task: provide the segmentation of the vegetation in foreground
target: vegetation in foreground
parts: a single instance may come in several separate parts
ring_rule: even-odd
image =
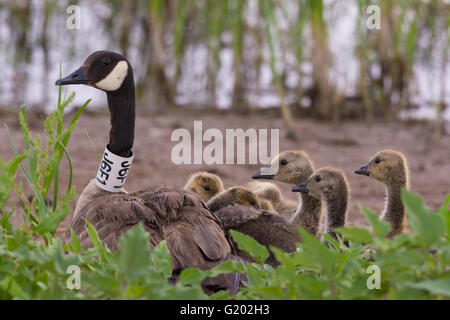
[[[252,255],[256,262],[245,265],[230,260],[206,272],[192,268],[183,271],[177,285],[168,284],[167,279],[171,274],[171,264],[168,250],[164,242],[152,250],[149,245],[148,235],[140,225],[121,236],[118,250],[113,252],[102,246],[94,228],[88,224],[88,233],[95,247],[84,251],[73,232],[71,244],[63,245],[60,239],[54,237],[58,225],[69,213],[68,203],[76,196],[70,181],[67,191],[58,189],[59,165],[64,155],[70,160],[66,147],[79,117],[89,101],[78,111],[66,129],[62,125],[64,111],[75,94],[62,101],[60,92],[57,108],[45,120],[45,137],[33,134],[27,125],[24,106],[20,110],[19,117],[25,143],[25,149],[20,153],[10,139],[17,156],[6,162],[0,159],[0,299],[374,299],[448,299],[450,295],[450,194],[446,198],[443,205],[436,213],[428,209],[419,197],[404,189],[401,194],[407,210],[409,223],[412,233],[398,236],[391,240],[385,238],[390,226],[369,209],[360,208],[372,230],[355,227],[342,227],[337,232],[350,243],[348,247],[325,234],[326,244],[300,228],[302,240],[295,253],[286,253],[272,248],[281,265],[276,268],[263,264],[269,252],[253,239],[237,232],[231,232],[240,248]],[[203,293],[200,284],[203,278],[225,272],[239,272],[248,275],[249,282],[233,298],[225,291],[209,297]],[[14,228],[10,219],[17,209],[9,200],[13,192],[17,193],[23,213],[21,226]],[[22,184],[16,182],[16,175],[21,170],[34,193],[31,204],[25,196]],[[80,267],[81,274],[80,289],[68,289],[71,283],[72,266]],[[53,202],[43,201],[53,189]],[[380,271],[380,284],[376,280],[376,270]],[[72,169],[70,164],[69,176],[71,181]]]

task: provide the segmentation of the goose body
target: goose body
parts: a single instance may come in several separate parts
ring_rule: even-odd
[[[219,194],[208,202],[208,207],[218,216],[226,230],[235,230],[250,236],[269,249],[270,254],[266,262],[273,266],[279,265],[269,247],[274,246],[286,252],[292,252],[296,250],[295,243],[299,241],[299,237],[297,231],[294,226],[290,225],[283,217],[275,213],[262,210],[258,202],[254,205],[248,205],[253,200],[258,200],[258,197],[247,189],[242,187],[236,187]],[[244,251],[238,250],[238,255],[245,260],[252,261],[251,257]]]
[[[105,51],[97,51],[90,55],[79,69],[68,76],[57,81],[56,85],[85,84],[106,92],[111,118],[110,140],[107,146],[96,178],[90,181],[83,191],[77,204],[71,226],[82,242],[83,247],[87,248],[92,246],[86,231],[85,219],[95,227],[102,242],[112,250],[116,249],[119,238],[124,232],[141,222],[150,235],[149,243],[153,246],[166,239],[173,267],[173,275],[175,279],[181,270],[188,267],[197,267],[201,269],[207,269],[227,259],[237,259],[229,234],[225,231],[220,220],[211,212],[200,198],[187,191],[164,187],[154,187],[129,195],[123,188],[133,155],[131,149],[134,141],[135,99],[133,74],[131,66],[121,54]],[[205,291],[212,290],[227,289],[234,293],[239,285],[239,277],[235,275],[222,275],[204,282]],[[70,241],[70,232],[67,232],[64,241]],[[112,156],[120,160],[117,164],[110,160]],[[115,171],[117,165],[123,169]]]

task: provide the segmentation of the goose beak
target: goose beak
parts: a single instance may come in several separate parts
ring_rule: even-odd
[[[293,187],[291,190],[293,192],[300,192],[306,194],[310,193],[309,192],[309,190],[307,186],[308,181],[306,181],[302,183]]]
[[[370,176],[370,172],[368,168],[368,164],[367,164],[363,166],[356,170],[355,169],[355,174]]]
[[[89,66],[81,66],[81,67],[69,75],[65,77],[58,79],[55,83],[55,85],[60,85],[79,84],[88,84],[91,80],[86,74],[88,67]]]
[[[259,172],[252,175],[252,179],[273,179],[274,175],[264,174],[262,174]]]

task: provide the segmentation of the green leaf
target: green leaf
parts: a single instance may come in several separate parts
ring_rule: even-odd
[[[407,286],[418,289],[422,289],[427,291],[431,293],[432,294],[445,296],[447,299],[450,298],[450,278],[441,278],[443,279],[429,280],[423,281],[416,283],[407,283]]]
[[[199,269],[195,268],[186,268],[181,272],[179,280],[179,283],[185,285],[195,285],[193,284],[199,285],[207,276],[208,278],[208,273]]]
[[[300,227],[298,227],[302,241],[300,247],[305,254],[310,260],[312,262],[318,266],[327,274],[331,276],[335,274],[335,264],[336,260],[333,252],[323,244],[320,240],[304,229]]]
[[[372,236],[368,230],[366,229],[355,227],[349,226],[351,227],[340,227],[335,229],[335,231],[343,236],[345,240],[354,241],[354,242],[370,244],[373,240]]]
[[[71,226],[69,226],[70,230],[71,238],[71,247],[73,252],[78,253],[81,251],[82,251],[82,246],[80,241],[77,235],[74,230],[73,230]]]
[[[391,228],[390,224],[388,222],[382,221],[376,213],[368,209],[363,206],[359,206],[360,211],[362,212],[365,217],[365,218],[368,223],[373,229],[373,230],[377,236],[381,237],[385,237],[387,235]]]
[[[446,234],[447,238],[450,238],[450,194],[448,194],[445,199],[445,201],[442,207],[438,210],[438,214],[439,214],[444,218],[446,226]]]
[[[409,224],[412,231],[422,239],[425,243],[429,245],[434,243],[443,237],[446,231],[446,224],[444,218],[440,215],[426,208],[421,198],[404,188],[402,191],[402,199],[409,217]]]
[[[113,255],[111,260],[117,271],[125,277],[129,281],[144,278],[149,272],[149,268],[151,260],[150,257],[150,251],[149,234],[144,229],[143,224],[138,224],[137,226],[129,230],[119,238],[118,249]]]
[[[86,230],[91,241],[93,245],[100,253],[103,262],[105,262],[108,260],[107,257],[105,248],[104,248],[100,239],[97,232],[90,222],[86,220],[84,220],[86,224],[87,225]]]
[[[269,252],[266,247],[260,244],[253,238],[244,234],[234,230],[230,230],[234,240],[238,243],[238,248],[245,251],[251,255],[256,262],[263,264],[269,256]]]
[[[69,212],[69,208],[67,207],[63,207],[51,213],[50,212],[42,218],[39,224],[34,230],[41,235],[43,235],[47,233],[54,233],[61,221],[65,219]]]

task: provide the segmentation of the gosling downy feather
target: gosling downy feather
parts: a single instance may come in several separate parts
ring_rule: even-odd
[[[223,183],[219,176],[203,171],[202,172],[198,172],[191,175],[188,180],[185,186],[184,185],[184,190],[192,191],[200,196],[203,200],[207,202],[214,196],[224,191]]]
[[[334,229],[345,225],[347,208],[349,195],[349,186],[344,172],[338,169],[326,167],[316,171],[304,182],[292,188],[292,192],[299,192],[310,195],[318,199],[326,202],[327,209],[326,222],[326,232],[336,239],[336,235]]]
[[[152,188],[133,194],[127,194],[123,191],[117,192],[104,191],[93,179],[82,192],[71,225],[76,234],[80,237],[84,248],[93,246],[86,234],[85,218],[96,228],[102,241],[112,250],[116,250],[118,241],[122,233],[141,222],[150,234],[150,242],[153,247],[165,238],[173,266],[173,278],[176,279],[182,269],[189,267],[208,269],[227,259],[238,259],[234,254],[234,249],[228,233],[224,229],[220,221],[197,196],[183,190],[161,187]],[[135,91],[132,67],[122,55],[106,51],[97,51],[90,55],[79,69],[68,76],[57,80],[56,85],[83,84],[105,91],[111,116],[110,139],[104,157],[108,153],[124,158],[131,158],[134,139],[135,115]],[[230,293],[236,292],[240,280],[238,275],[224,275],[206,280],[203,283],[206,293],[220,289],[230,289]],[[70,232],[67,232],[64,241],[70,242]]]
[[[259,197],[261,202],[262,208],[267,211],[271,211],[263,206],[263,201],[265,201],[273,207],[274,211],[280,214],[284,217],[290,217],[296,210],[299,204],[289,199],[283,197],[280,189],[275,184],[268,182],[257,181],[253,181],[244,185],[247,187]]]
[[[296,185],[307,180],[314,170],[313,162],[307,153],[303,151],[298,151],[288,150],[282,152],[273,159],[270,165],[274,167],[278,166],[278,171],[274,174],[265,174],[257,173],[252,176],[253,179],[270,179],[289,184]],[[301,226],[316,236],[319,230],[321,211],[321,201],[316,198],[309,195],[301,193],[299,197],[299,203],[296,207],[287,205],[286,210],[277,211],[282,215],[293,225],[297,225]],[[275,210],[277,208],[274,203]]]
[[[385,184],[386,188],[386,200],[385,209],[380,217],[391,224],[391,230],[386,237],[391,238],[396,235],[402,233],[404,229],[406,213],[401,197],[401,191],[402,187],[408,188],[408,165],[405,157],[401,152],[390,150],[385,150],[377,153],[370,159],[368,163],[355,171],[356,174],[369,176]]]
[[[256,206],[247,205],[251,200],[259,199],[256,195],[243,188],[239,187],[247,192],[241,192],[240,197],[240,202],[236,201],[236,192],[231,189],[214,197],[208,204],[216,214],[222,222],[226,230],[232,229],[250,236],[269,249],[270,254],[266,262],[274,267],[279,264],[269,247],[272,245],[287,252],[292,252],[296,250],[295,242],[299,241],[299,237],[295,227],[290,225],[285,219],[278,214],[261,210]],[[244,251],[238,250],[238,254],[245,260],[249,261],[253,261],[251,257]],[[239,203],[247,204],[243,205]]]

